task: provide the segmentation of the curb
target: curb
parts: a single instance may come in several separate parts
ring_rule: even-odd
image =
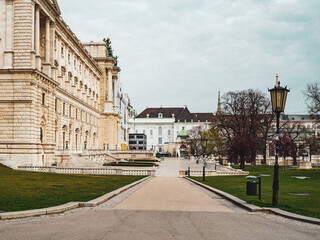
[[[291,219],[304,222],[320,225],[320,219],[304,216],[286,211],[282,210],[278,208],[269,208],[259,207],[249,203],[230,194],[214,188],[194,180],[187,177],[183,178],[206,189],[232,202],[238,206],[243,208],[251,212],[261,212],[270,213]]]
[[[12,212],[0,213],[0,220],[6,220],[22,218],[31,217],[35,217],[45,215],[57,214],[62,213],[66,211],[81,207],[94,207],[102,203],[107,201],[125,191],[151,178],[153,176],[149,176],[142,179],[125,186],[108,193],[95,199],[91,200],[87,202],[70,202],[62,205],[51,207],[40,209],[21,211]]]

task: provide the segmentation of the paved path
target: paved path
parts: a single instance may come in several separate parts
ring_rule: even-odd
[[[150,239],[154,240],[173,239],[218,239],[229,240],[283,239],[287,240],[296,239],[319,239],[320,233],[320,226],[303,223],[268,214],[247,212],[219,197],[176,176],[181,162],[179,159],[167,159],[161,165],[162,170],[157,171],[158,177],[152,179],[123,193],[98,207],[92,208],[79,209],[59,215],[8,221],[0,221],[0,239],[6,240],[17,239],[29,240],[46,239],[81,239],[85,240],[98,239]]]
[[[158,177],[153,179],[144,186],[134,193],[121,203],[114,207],[114,209],[133,210],[151,210],[174,211],[195,211],[218,212],[232,212],[232,210],[222,205],[216,200],[213,199],[205,193],[196,188],[187,182],[187,181],[180,178],[166,178]]]

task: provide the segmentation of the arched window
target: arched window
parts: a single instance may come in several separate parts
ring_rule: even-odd
[[[163,118],[163,114],[161,113],[159,113],[158,116],[158,118]]]

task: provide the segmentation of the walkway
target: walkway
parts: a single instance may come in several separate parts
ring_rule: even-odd
[[[183,160],[175,159],[166,159],[161,165],[161,170],[157,171],[157,177],[150,180],[123,193],[98,207],[81,209],[59,215],[47,216],[36,218],[0,222],[0,240],[21,239],[26,240],[49,239],[53,240],[58,239],[78,240],[99,239],[157,240],[176,239],[221,239],[225,240],[288,239],[319,239],[320,233],[320,226],[302,223],[267,214],[246,212],[223,199],[194,185],[183,179],[177,177],[177,173]]]

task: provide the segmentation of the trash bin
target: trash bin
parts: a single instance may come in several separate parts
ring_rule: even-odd
[[[257,187],[258,183],[255,180],[258,178],[255,176],[247,176],[246,179],[250,179],[254,181],[250,181],[246,182],[246,195],[257,195]]]

